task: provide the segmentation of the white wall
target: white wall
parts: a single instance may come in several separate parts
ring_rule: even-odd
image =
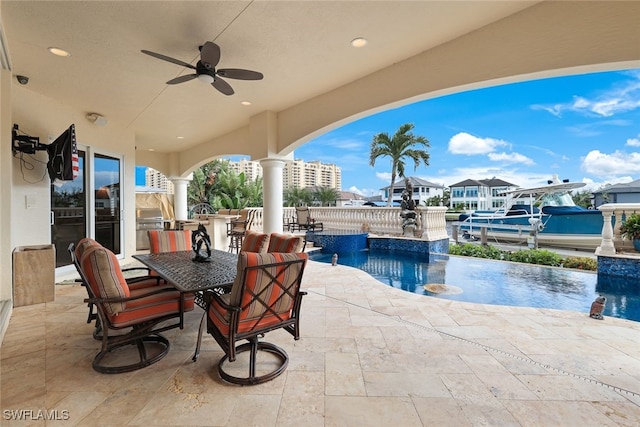
[[[33,92],[14,83],[12,87],[12,122],[19,125],[19,129],[31,136],[39,136],[40,142],[48,143],[48,136],[57,137],[72,123],[76,124],[77,144],[106,150],[106,154],[124,155],[124,180],[121,193],[123,206],[124,229],[123,252],[127,257],[135,251],[135,145],[134,134],[115,123],[110,122],[105,126],[98,126],[86,120],[84,111],[80,111]],[[25,156],[33,165],[33,170],[29,170],[16,158],[12,158],[12,187],[11,202],[12,230],[10,244],[12,249],[18,246],[46,244],[51,243],[49,215],[50,209],[50,182],[44,163],[37,163]],[[46,152],[39,152],[35,156],[44,162],[48,159]],[[27,208],[25,200],[29,197],[36,202],[32,208]],[[59,251],[67,248],[55,248]]]

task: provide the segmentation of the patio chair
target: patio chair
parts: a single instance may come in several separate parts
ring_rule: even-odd
[[[179,251],[186,251],[191,250],[192,244],[192,230],[188,229],[184,230],[148,230],[148,234],[150,246],[149,249],[151,253],[176,252]]]
[[[150,269],[143,267],[129,267],[121,270],[126,274],[133,272],[142,271],[143,273],[139,275],[126,278],[129,288],[135,290],[155,286],[165,282],[161,277],[151,275]],[[85,237],[79,241],[76,246],[73,242],[68,246],[68,250],[71,260],[80,276],[76,281],[86,285],[82,278],[82,273],[80,265],[80,260],[85,252],[92,247],[103,247],[100,243],[91,238]],[[96,324],[93,334],[94,338],[101,339],[101,328],[97,312],[94,312],[94,304],[90,302],[87,303],[89,311],[87,321],[88,324],[95,320]],[[92,296],[88,294],[89,299]]]
[[[205,293],[205,299],[208,303],[207,330],[222,348],[225,354],[218,363],[218,372],[221,378],[228,382],[241,385],[254,385],[270,381],[284,372],[288,364],[288,355],[284,350],[273,344],[259,340],[264,334],[277,329],[283,329],[292,335],[295,340],[299,340],[299,319],[302,297],[307,294],[299,289],[307,259],[307,253],[260,253],[240,252],[238,261],[237,274],[230,293],[221,295],[209,291]],[[242,362],[234,363],[237,353],[249,352],[248,376],[238,376],[228,373],[229,368],[235,374],[238,369],[237,365],[246,368]],[[273,356],[262,363],[266,353],[276,357],[278,363],[273,370]],[[243,339],[249,342],[238,345]]]
[[[301,230],[316,231],[323,231],[323,223],[316,220],[310,216],[310,211],[308,205],[303,207],[295,207],[296,215],[296,222],[292,224],[291,231]]]
[[[243,209],[239,211],[239,217],[236,219],[232,219],[227,225],[227,236],[229,236],[229,252],[239,252],[241,248],[244,237],[246,231],[250,229],[256,211],[252,209]]]
[[[269,237],[269,243],[267,249],[268,254],[276,252],[286,253],[303,252],[306,244],[306,239],[300,236],[289,234],[271,233]]]
[[[80,261],[80,274],[90,296],[84,301],[95,305],[102,330],[101,348],[92,363],[93,369],[101,373],[111,374],[134,371],[150,365],[160,360],[168,353],[170,346],[169,341],[160,333],[175,328],[182,329],[184,324],[184,312],[194,310],[194,298],[192,294],[185,294],[170,286],[156,286],[134,290],[129,287],[123,275],[116,257],[111,251],[101,246],[93,246],[85,250]],[[110,363],[105,357],[124,347],[132,345],[138,350],[137,361],[130,363],[130,355],[116,355]]]

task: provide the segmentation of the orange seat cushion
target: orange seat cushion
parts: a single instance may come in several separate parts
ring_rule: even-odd
[[[180,310],[180,292],[169,286],[160,286],[160,287],[132,290],[130,296],[140,298],[127,302],[125,309],[121,311],[116,315],[110,315],[109,318],[112,325],[119,328],[129,326],[160,317],[173,314],[178,314]],[[184,294],[184,301],[182,310],[186,312],[194,309],[194,294]],[[144,296],[159,289],[167,289],[172,290],[166,292]]]
[[[179,313],[181,296],[179,291],[168,285],[143,287],[130,289],[123,275],[116,256],[109,250],[101,246],[93,246],[86,250],[81,261],[82,268],[95,295],[104,298],[114,298],[141,297],[130,301],[103,304],[112,325],[116,327],[122,327],[129,326],[166,315]],[[194,306],[194,294],[184,294],[183,312],[193,310]],[[156,293],[159,289],[166,289],[166,292]],[[151,279],[156,283],[155,279]]]

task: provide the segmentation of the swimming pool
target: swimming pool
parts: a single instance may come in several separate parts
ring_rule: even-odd
[[[603,278],[594,273],[533,265],[445,255],[431,255],[431,262],[426,261],[424,254],[370,250],[341,253],[338,260],[339,264],[355,267],[366,272],[384,284],[409,292],[446,299],[485,304],[560,309],[589,313],[591,304],[598,295],[604,295],[607,299],[603,315],[640,321],[640,282],[627,279]],[[332,254],[310,253],[311,260],[330,263]],[[424,285],[441,284],[447,285],[445,293],[430,292],[424,289]]]

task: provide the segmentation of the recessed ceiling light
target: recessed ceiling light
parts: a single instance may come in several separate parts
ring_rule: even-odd
[[[63,49],[54,47],[49,47],[48,50],[51,53],[57,56],[64,57],[70,57],[71,55],[69,52]]]
[[[155,149],[151,148],[149,148],[148,151],[155,151]]]
[[[175,138],[180,139],[184,139],[184,136],[178,136]]]
[[[351,45],[356,48],[363,47],[368,43],[367,39],[361,37],[357,37],[359,38],[356,38],[351,41]]]
[[[242,101],[241,104],[247,106],[251,105],[253,104],[249,101]]]

